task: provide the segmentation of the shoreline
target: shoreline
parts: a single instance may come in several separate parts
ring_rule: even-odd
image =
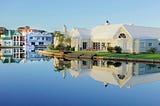
[[[56,53],[52,52],[44,51],[39,50],[39,53],[46,56],[54,57],[65,58],[69,58],[82,59],[86,59],[101,60],[110,60],[119,61],[134,62],[145,62],[156,63],[160,63],[160,60],[158,59],[149,59],[135,58],[128,58],[116,57],[102,56],[91,55],[90,53],[90,55],[86,54],[72,53],[64,54],[63,52],[61,53]]]

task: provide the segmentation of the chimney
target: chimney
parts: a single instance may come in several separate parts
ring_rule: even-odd
[[[8,30],[8,37],[11,38],[11,30]]]
[[[105,24],[108,25],[110,25],[110,22],[107,20]]]
[[[67,37],[67,26],[65,24],[63,27],[64,36]]]

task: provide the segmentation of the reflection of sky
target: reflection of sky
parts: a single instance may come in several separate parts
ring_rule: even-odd
[[[160,86],[160,82],[156,82],[149,84],[144,84],[130,89],[124,88],[122,89],[117,86],[109,85],[105,88],[102,83],[96,81],[89,77],[84,77],[76,78],[72,78],[68,70],[67,73],[67,78],[63,79],[60,72],[54,72],[53,59],[49,62],[41,62],[21,64],[0,64],[0,105],[20,105],[18,106],[27,105],[41,105],[39,106],[48,105],[66,105],[64,106],[73,105],[99,105],[97,106],[104,105],[141,105],[158,105],[160,92],[159,93]]]

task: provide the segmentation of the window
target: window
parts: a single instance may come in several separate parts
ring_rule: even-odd
[[[100,50],[100,42],[93,42],[93,49],[98,50]]]
[[[37,40],[41,39],[39,38],[41,37],[37,37]]]
[[[46,41],[50,41],[51,38],[50,37],[46,37]]]
[[[44,37],[42,37],[42,40],[44,40]]]
[[[148,43],[148,46],[152,46],[154,44],[152,43]]]
[[[87,65],[87,61],[82,61],[82,63],[84,66]]]
[[[126,35],[123,33],[121,33],[118,38],[126,38]]]
[[[31,45],[35,45],[35,42],[31,42]]]
[[[145,47],[145,43],[144,42],[140,42],[140,46],[141,48]]]
[[[87,49],[87,42],[83,42],[83,49]]]
[[[39,45],[43,45],[44,43],[43,42],[39,42]]]

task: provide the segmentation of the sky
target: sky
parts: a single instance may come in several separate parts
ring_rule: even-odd
[[[36,29],[41,29],[52,32],[56,30],[62,30],[64,24],[65,25],[67,26],[68,31],[75,27],[92,28],[96,26],[104,24],[107,19],[112,24],[131,24],[143,26],[158,27],[160,27],[160,0],[1,0],[0,3],[0,8],[1,12],[0,19],[0,25],[9,29],[15,29],[19,27],[25,26],[29,26]]]

